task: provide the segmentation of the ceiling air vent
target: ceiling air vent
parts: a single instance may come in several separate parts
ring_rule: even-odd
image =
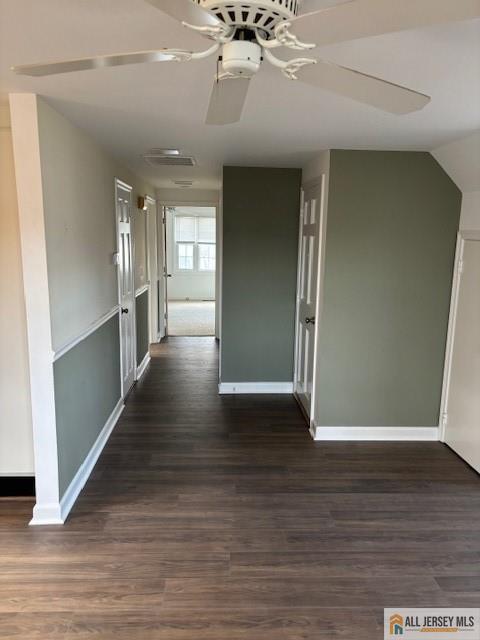
[[[170,166],[192,167],[195,166],[195,160],[193,157],[184,155],[172,153],[172,150],[158,149],[153,149],[146,153],[143,157],[146,162],[153,167]]]
[[[173,183],[177,186],[183,188],[188,188],[192,186],[193,186],[193,180],[174,180]]]

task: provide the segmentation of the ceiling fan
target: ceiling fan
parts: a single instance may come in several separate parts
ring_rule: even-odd
[[[145,0],[150,4],[213,42],[206,51],[195,52],[178,49],[162,49],[13,67],[15,73],[33,76],[39,76],[145,62],[184,62],[203,59],[218,53],[219,66],[211,96],[206,122],[213,125],[231,124],[240,120],[251,80],[265,60],[281,70],[286,78],[316,86],[394,114],[406,114],[423,108],[430,100],[429,96],[369,75],[310,56],[308,52],[315,47],[370,36],[480,17],[480,0],[348,0],[338,5],[312,12],[301,13],[301,0]],[[276,48],[287,48],[304,52],[303,57],[283,61],[272,53]]]

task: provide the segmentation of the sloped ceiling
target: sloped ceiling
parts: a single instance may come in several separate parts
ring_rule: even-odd
[[[465,137],[446,145],[441,146],[433,151],[433,155],[452,179],[463,192],[467,192],[480,191],[480,131],[470,136]]]

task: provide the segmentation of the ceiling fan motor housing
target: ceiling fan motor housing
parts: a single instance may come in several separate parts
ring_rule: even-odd
[[[237,76],[244,76],[249,77],[255,75],[260,68],[262,51],[260,46],[255,42],[239,40],[234,40],[223,45],[222,60],[222,65],[224,70]]]
[[[193,1],[212,13],[226,24],[230,26],[256,28],[261,30],[267,34],[272,34],[276,25],[282,21],[290,19],[297,15],[299,6],[299,0],[195,0]]]

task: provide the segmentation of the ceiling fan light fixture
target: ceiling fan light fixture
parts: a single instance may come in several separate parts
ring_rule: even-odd
[[[257,73],[261,64],[262,49],[256,42],[237,40],[233,40],[223,45],[222,60],[222,64],[224,71],[236,76],[240,76],[251,77]]]

